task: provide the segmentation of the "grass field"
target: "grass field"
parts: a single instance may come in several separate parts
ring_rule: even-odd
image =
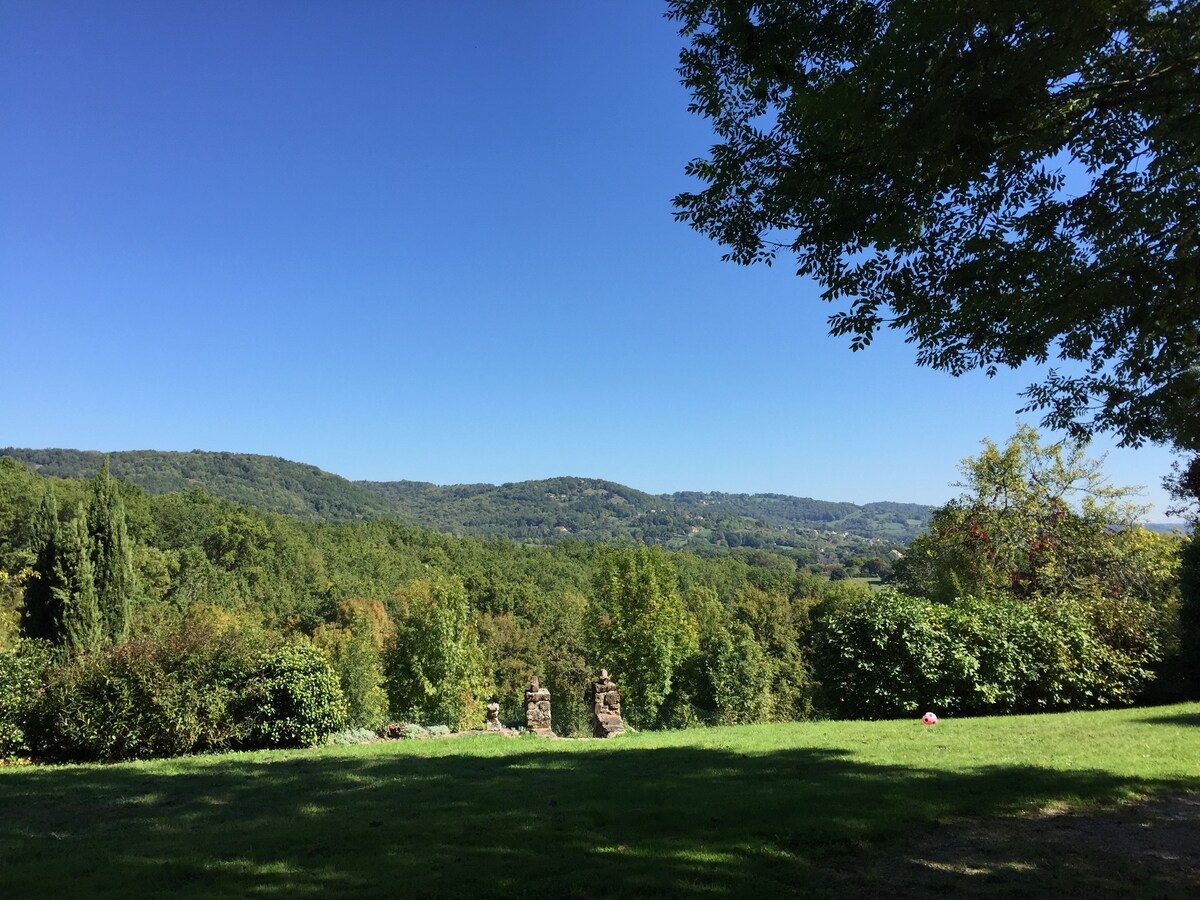
[[[1052,895],[1200,896],[1196,870],[1186,857],[1126,846],[1119,829],[1056,845],[1036,828],[1116,821],[1131,800],[1158,795],[1189,803],[1200,788],[1200,703],[1151,709],[1023,717],[946,720],[931,728],[912,721],[873,723],[830,722],[633,734],[608,742],[482,736],[301,751],[234,754],[122,765],[0,768],[0,897],[215,896],[475,896],[492,897]],[[1200,838],[1197,821],[1138,813],[1138,842],[1160,826],[1186,842]],[[1076,810],[1055,819],[1046,812]]]

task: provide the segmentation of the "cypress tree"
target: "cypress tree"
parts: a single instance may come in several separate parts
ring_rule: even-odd
[[[86,513],[81,504],[75,517],[61,530],[56,565],[56,585],[54,589],[62,612],[62,641],[71,652],[85,652],[97,649],[103,640],[103,629],[91,555],[91,542],[86,523]]]
[[[37,548],[37,558],[26,587],[21,617],[21,631],[26,637],[40,638],[59,644],[62,633],[62,615],[60,585],[57,581],[58,573],[59,535],[58,504],[52,487],[47,486],[33,521],[33,546]]]
[[[122,644],[128,636],[131,600],[135,587],[132,552],[128,537],[124,509],[115,480],[109,470],[109,463],[106,457],[101,471],[93,482],[92,496],[87,515],[87,526],[91,538],[94,581],[104,637],[114,644]]]

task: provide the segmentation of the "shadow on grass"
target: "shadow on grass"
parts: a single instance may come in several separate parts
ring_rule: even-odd
[[[1138,721],[1148,724],[1161,724],[1191,726],[1195,726],[1200,727],[1200,713],[1184,713],[1176,715],[1147,717]]]
[[[459,754],[434,758],[378,752],[358,756],[232,757],[190,762],[164,771],[127,766],[29,770],[0,777],[0,896],[375,896],[520,896],[527,897],[860,895],[886,892],[891,878],[919,863],[888,851],[893,842],[959,818],[1001,815],[1064,796],[1114,803],[1133,790],[1164,791],[1187,785],[1123,779],[1104,773],[1027,768],[992,768],[960,773],[863,764],[836,752],[801,749],[747,755],[716,749],[684,748],[551,752],[533,748],[499,756]]]

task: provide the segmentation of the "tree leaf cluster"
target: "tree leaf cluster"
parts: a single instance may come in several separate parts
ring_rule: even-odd
[[[726,258],[741,264],[772,263],[781,253],[793,256],[798,274],[816,278],[825,299],[836,304],[829,329],[862,350],[882,328],[896,329],[916,348],[917,363],[955,374],[1056,361],[1042,380],[1026,389],[1027,410],[1042,411],[1045,424],[1083,439],[1095,430],[1113,430],[1125,445],[1159,442],[1200,451],[1200,4],[1197,0],[1091,0],[1079,3],[947,2],[898,3],[891,0],[671,0],[668,13],[686,40],[678,68],[695,112],[710,120],[718,142],[686,169],[702,186],[675,197],[676,217],[727,248]]]

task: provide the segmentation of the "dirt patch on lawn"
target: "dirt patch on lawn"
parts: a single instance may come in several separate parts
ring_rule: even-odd
[[[1080,810],[1046,809],[1028,815],[991,819],[948,822],[883,850],[886,859],[872,858],[858,871],[870,885],[837,885],[858,896],[901,898],[937,896],[1103,898],[1111,897],[1200,898],[1200,793],[1178,793],[1145,799],[1113,808]]]

